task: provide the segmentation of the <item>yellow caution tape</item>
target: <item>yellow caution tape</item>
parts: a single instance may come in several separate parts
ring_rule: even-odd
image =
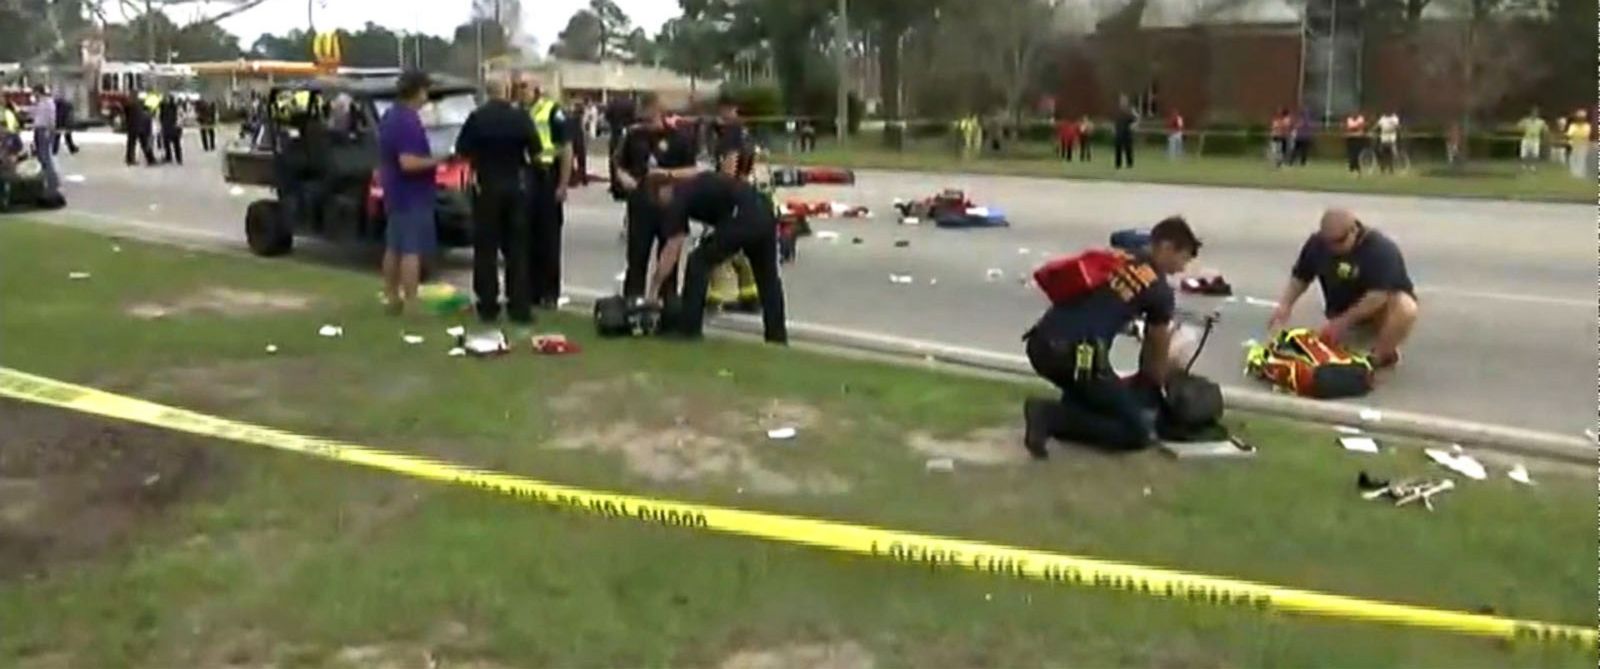
[[[1242,606],[1263,611],[1286,611],[1333,618],[1394,624],[1516,640],[1569,643],[1592,649],[1597,646],[1597,629],[1397,604],[1097,559],[905,532],[832,521],[592,491],[242,423],[80,386],[0,367],[0,396],[189,433],[291,451],[421,478],[474,487],[528,501],[601,516],[630,519],[655,524],[721,532],[818,547],[940,569],[965,569],[1023,579],[1105,588],[1188,601]]]

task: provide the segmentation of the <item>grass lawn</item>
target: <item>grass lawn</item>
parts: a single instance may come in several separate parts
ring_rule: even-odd
[[[1438,472],[1409,447],[1363,458],[1338,450],[1328,429],[1245,415],[1230,420],[1262,453],[1252,462],[1182,464],[1152,452],[1119,458],[1066,450],[1045,464],[1024,461],[1016,432],[1021,386],[723,340],[694,345],[593,339],[584,318],[548,316],[543,327],[573,335],[586,350],[565,359],[520,354],[489,361],[446,357],[445,320],[421,317],[401,324],[378,314],[373,276],[294,263],[185,251],[9,219],[0,220],[0,364],[230,417],[587,487],[868,523],[1425,605],[1577,624],[1593,621],[1594,493],[1590,477],[1540,469],[1533,489],[1496,477],[1446,495],[1435,513],[1359,500],[1353,481],[1362,468],[1387,477]],[[873,666],[1454,667],[1593,666],[1595,655],[1574,650],[1151,599],[1135,595],[920,569],[798,547],[557,513],[497,497],[294,456],[0,402],[0,666],[428,666],[431,657],[448,666]],[[766,429],[797,425],[798,439],[772,443]],[[955,458],[954,472],[927,471],[934,457]],[[402,343],[401,327],[429,337],[421,346]],[[343,326],[342,339],[316,336],[325,322]]]
[[[817,152],[775,156],[775,160],[795,163],[898,170],[977,173],[1079,179],[1425,196],[1444,196],[1546,201],[1593,202],[1596,188],[1591,181],[1572,178],[1563,166],[1544,162],[1537,173],[1526,173],[1513,161],[1475,162],[1470,175],[1446,174],[1443,164],[1414,163],[1411,175],[1352,177],[1341,159],[1322,157],[1306,167],[1274,169],[1261,157],[1194,157],[1178,162],[1167,161],[1163,147],[1139,146],[1135,171],[1115,171],[1109,146],[1096,146],[1092,162],[1066,162],[1053,156],[1053,147],[1040,143],[1013,145],[1000,158],[991,155],[963,162],[940,141],[917,141],[900,153],[884,149],[875,137],[864,137],[845,150],[830,141],[819,141]]]

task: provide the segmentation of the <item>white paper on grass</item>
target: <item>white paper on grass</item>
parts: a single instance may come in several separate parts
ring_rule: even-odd
[[[1352,451],[1375,454],[1381,452],[1375,440],[1367,437],[1346,437],[1339,440],[1340,445],[1347,450]]]
[[[768,431],[768,438],[774,440],[789,440],[797,437],[797,430],[792,427],[780,427]]]
[[[70,272],[68,275],[69,280],[85,280],[91,278],[91,274],[87,272]]]
[[[342,327],[333,325],[324,325],[319,329],[318,334],[324,337],[340,337],[343,333]]]
[[[447,329],[447,335],[453,338],[458,338],[464,336],[466,332],[465,327],[457,325],[459,326],[454,326]]]
[[[1507,473],[1507,477],[1514,481],[1527,485],[1534,485],[1534,482],[1524,464],[1518,463]]]
[[[402,338],[405,343],[409,345],[416,345],[424,343],[425,339],[423,336],[410,334],[403,334]]]
[[[1487,472],[1483,465],[1470,455],[1462,454],[1456,454],[1440,449],[1426,449],[1425,454],[1429,459],[1442,466],[1474,480],[1486,480]]]

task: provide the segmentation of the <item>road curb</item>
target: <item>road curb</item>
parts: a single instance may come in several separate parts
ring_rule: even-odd
[[[1404,411],[1393,411],[1349,403],[1312,400],[1229,384],[1222,389],[1228,408],[1325,424],[1355,426],[1371,432],[1446,442],[1572,463],[1593,464],[1599,452],[1595,444],[1582,437],[1458,420]],[[925,364],[932,362],[983,372],[1015,382],[1037,382],[1036,375],[1023,356],[1002,354],[896,337],[846,331],[791,322],[789,332],[795,342],[874,354],[879,359],[901,364]],[[708,329],[744,335],[761,335],[762,323],[756,318],[724,315],[707,321]],[[604,295],[598,291],[568,288],[575,301],[569,308],[586,312],[593,299]]]
[[[1379,410],[1382,418],[1375,421],[1362,415],[1373,408],[1337,402],[1307,400],[1238,386],[1223,386],[1224,398],[1230,408],[1326,424],[1360,426],[1368,431],[1478,447],[1592,466],[1600,452],[1596,444],[1582,437],[1451,419],[1408,412]],[[895,364],[941,363],[957,371],[977,372],[1015,382],[1039,383],[1024,357],[876,334],[819,327],[802,323],[791,323],[790,332],[796,343],[847,352],[871,354],[876,359]],[[42,219],[106,233],[106,229],[73,223],[73,215],[117,224],[123,233],[167,244],[194,245],[227,252],[241,252],[215,239],[180,231],[168,231],[162,226],[79,212],[41,216]],[[760,335],[760,319],[740,316],[723,316],[707,321],[711,331],[746,335]],[[568,286],[567,291],[575,300],[566,309],[588,314],[594,300],[613,292]]]

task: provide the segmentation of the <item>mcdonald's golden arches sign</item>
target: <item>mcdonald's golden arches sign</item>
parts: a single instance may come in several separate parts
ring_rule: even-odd
[[[323,32],[315,35],[313,39],[312,48],[314,60],[317,65],[324,67],[336,67],[341,63],[342,53],[339,37],[336,32]]]

